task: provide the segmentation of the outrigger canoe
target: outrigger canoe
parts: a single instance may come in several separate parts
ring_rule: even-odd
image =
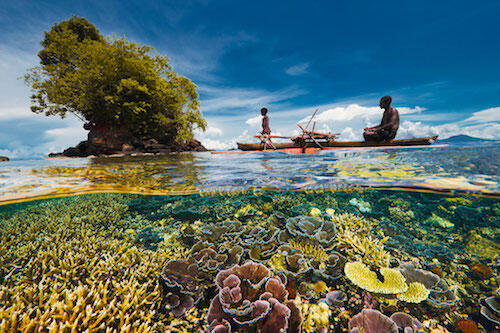
[[[360,148],[383,147],[395,147],[418,146],[424,146],[433,144],[439,135],[425,137],[418,138],[394,140],[378,142],[352,141],[337,141],[327,140],[318,142],[322,147],[323,149],[334,148]],[[266,150],[270,151],[277,150],[317,148],[318,144],[312,141],[308,142],[290,141],[292,142],[285,142],[273,143],[274,148],[264,143],[237,143],[238,149],[242,151],[261,151]]]

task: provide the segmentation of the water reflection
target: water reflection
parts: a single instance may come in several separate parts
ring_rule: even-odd
[[[0,168],[0,201],[9,199],[76,192],[116,191],[146,193],[168,193],[193,192],[218,189],[237,190],[252,188],[280,188],[289,189],[315,187],[334,187],[344,184],[392,187],[418,187],[489,193],[499,193],[500,148],[495,146],[475,148],[443,147],[415,149],[390,149],[325,151],[315,155],[294,155],[278,152],[263,152],[233,155],[202,153],[188,153],[158,156],[126,157],[24,161],[15,161],[3,164]]]

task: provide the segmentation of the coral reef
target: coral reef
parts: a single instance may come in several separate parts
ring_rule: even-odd
[[[365,218],[346,213],[345,214],[333,215],[331,218],[334,223],[338,226],[338,232],[336,240],[336,246],[350,256],[362,261],[367,264],[382,267],[387,265],[389,260],[389,255],[384,249],[384,244],[387,238],[377,239],[371,233],[371,222]]]
[[[332,221],[324,220],[315,216],[306,216],[298,215],[300,216],[288,218],[285,226],[290,236],[289,238],[293,237],[320,245],[325,249],[328,250],[332,249],[335,244],[334,240],[336,236],[336,226]]]
[[[257,326],[263,332],[278,332],[287,330],[289,332],[300,332],[301,319],[294,302],[287,299],[288,293],[283,282],[277,277],[273,277],[271,272],[268,268],[261,264],[249,261],[241,266],[237,265],[227,270],[220,271],[215,279],[219,292],[212,301],[207,316],[210,332],[230,332],[232,327],[238,327]]]
[[[182,316],[198,302],[203,295],[203,288],[198,282],[198,264],[184,260],[178,260],[169,260],[161,273],[159,285],[161,290],[162,300],[162,304],[160,310],[166,309],[171,311],[177,317]]]
[[[297,306],[300,310],[303,316],[302,329],[305,332],[327,332],[329,324],[329,318],[332,313],[329,307],[325,302],[313,303],[306,302],[302,302],[300,298],[297,298],[296,301]]]
[[[421,322],[407,314],[402,312],[398,312],[391,315],[390,319],[395,322],[398,327],[399,328],[406,333],[414,333],[421,332],[423,328],[423,326]]]
[[[77,196],[0,206],[0,331],[45,331],[218,332],[274,332],[286,327],[288,332],[309,332],[346,331],[352,319],[352,331],[366,331],[384,322],[389,333],[396,326],[399,331],[420,332],[423,328],[430,332],[476,331],[483,332],[498,329],[499,295],[491,296],[500,284],[498,261],[500,204],[492,199],[476,197],[453,197],[428,193],[381,191],[256,191],[249,192],[154,196],[106,194]],[[102,174],[97,170],[90,178],[97,180]]]
[[[399,312],[395,313],[389,318],[377,310],[369,309],[364,309],[363,311],[352,318],[349,322],[349,329],[351,333],[357,333],[361,332],[368,333],[398,333],[398,328],[407,333],[413,333],[422,332],[423,326],[418,320],[405,313]]]
[[[384,267],[379,270],[381,271],[373,271],[361,262],[345,263],[345,274],[350,281],[359,287],[370,292],[385,294],[399,294],[407,291],[409,287],[406,283],[403,275],[398,270]]]
[[[364,309],[362,312],[354,316],[349,322],[349,331],[352,333],[396,333],[398,332],[398,328],[394,321],[388,317],[376,310],[368,309]]]
[[[480,301],[481,308],[480,312],[483,317],[493,325],[500,326],[500,290],[497,290],[497,295],[490,297],[486,298],[482,298]]]
[[[14,215],[0,223],[0,233],[2,260],[2,282],[0,286],[0,320],[3,331],[30,331],[36,328],[41,331],[51,330],[70,331],[101,330],[120,331],[121,329],[142,332],[160,329],[167,323],[158,318],[157,311],[160,295],[157,278],[163,264],[170,258],[179,257],[183,254],[159,249],[155,252],[136,248],[125,239],[128,220],[125,216],[127,199],[120,195],[94,195],[86,197],[75,197],[42,202]]]

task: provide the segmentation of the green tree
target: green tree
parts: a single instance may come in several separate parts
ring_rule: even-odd
[[[128,41],[124,38],[103,38],[96,28],[84,18],[74,16],[68,20],[55,24],[49,32],[45,32],[45,37],[41,44],[43,48],[39,53],[40,65],[29,70],[24,79],[32,87],[33,91],[31,108],[33,112],[64,117],[69,111],[86,120],[115,127],[126,126],[133,134],[143,139],[152,138],[169,138],[176,141],[183,141],[191,139],[195,128],[205,129],[206,123],[201,114],[195,85],[188,79],[175,73],[168,62],[168,58],[153,52],[153,48]]]

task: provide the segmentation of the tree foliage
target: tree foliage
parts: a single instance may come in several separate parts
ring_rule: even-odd
[[[42,43],[43,48],[39,53],[40,65],[29,70],[25,77],[26,82],[32,87],[33,91],[31,108],[33,112],[64,117],[69,112],[89,121],[115,126],[125,126],[134,134],[142,138],[155,138],[167,135],[178,141],[188,140],[192,137],[194,128],[198,127],[204,130],[207,125],[201,114],[195,85],[187,78],[176,74],[168,63],[168,58],[153,52],[153,48],[128,41],[124,38],[104,38],[94,26],[85,19],[74,16],[68,20],[55,24],[50,31],[46,32]]]

